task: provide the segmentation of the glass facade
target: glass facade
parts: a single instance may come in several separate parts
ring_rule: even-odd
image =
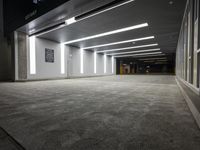
[[[183,24],[182,25],[177,48],[176,63],[176,72],[178,77],[184,80],[191,85],[196,88],[199,88],[200,72],[200,54],[199,50],[200,46],[200,39],[199,18],[199,0],[188,0],[185,13],[183,20]]]

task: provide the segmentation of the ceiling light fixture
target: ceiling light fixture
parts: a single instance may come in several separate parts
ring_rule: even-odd
[[[154,46],[158,46],[157,42],[156,44],[143,45],[131,47],[127,47],[123,48],[113,49],[105,50],[97,51],[97,53],[108,52],[115,51],[119,51],[131,49],[141,48]]]
[[[167,64],[167,62],[155,62],[155,64],[162,65],[163,64]]]
[[[72,17],[64,21],[62,25],[59,24],[56,28],[55,26],[54,28],[47,31],[42,32],[37,34],[35,34],[35,36],[39,36],[56,30],[64,27],[77,22],[80,21],[84,20],[86,19],[97,15],[108,11],[124,5],[132,2],[136,0],[129,0],[127,1],[126,1],[122,3],[116,5],[105,9],[104,10],[96,11],[96,12],[86,16],[82,17],[79,17],[83,15],[82,13],[81,15]],[[60,16],[58,20],[65,18],[63,17],[65,16]],[[32,32],[29,33],[32,34]]]
[[[118,53],[108,54],[109,55],[113,56],[116,55],[125,54],[129,54],[134,53],[132,54],[137,53],[147,52],[154,51],[160,51],[160,48],[156,48],[158,49],[154,49],[142,50],[135,51],[127,52]]]
[[[136,58],[140,58],[153,57],[164,56],[166,55],[162,53],[160,54],[156,54],[149,56],[137,56],[134,58],[138,57]]]
[[[86,19],[97,15],[108,11],[116,8],[127,4],[132,2],[136,0],[129,0],[127,1],[112,7],[105,9],[101,11],[99,11],[90,15],[87,16],[83,18],[78,20],[78,21]]]
[[[141,24],[128,27],[115,30],[106,32],[99,34],[86,37],[74,40],[69,41],[67,42],[62,43],[64,44],[70,44],[82,41],[93,39],[106,36],[115,34],[128,31],[141,28],[149,26],[148,25],[148,23],[145,23]]]
[[[167,58],[166,60],[164,59],[162,60],[158,60],[156,61],[163,62],[168,62]]]
[[[65,24],[68,25],[75,23],[76,21],[75,17],[72,17],[72,18],[65,20]]]
[[[122,57],[126,57],[135,56],[148,55],[161,54],[163,52],[154,52],[152,53],[144,53],[140,54],[128,55],[124,55],[114,56],[115,58]]]
[[[163,59],[167,59],[167,57],[162,57],[164,58],[151,58],[139,59],[140,60],[156,60]]]
[[[152,60],[154,61],[150,60],[152,61],[144,61],[144,63],[152,63],[156,61]]]
[[[102,47],[115,45],[128,43],[133,42],[147,40],[156,38],[154,36],[150,36],[148,37],[140,38],[128,40],[116,42],[105,44],[98,45],[87,47],[81,48],[85,50],[88,49],[92,49]]]
[[[147,56],[136,56],[134,57],[138,59],[141,58],[154,57],[166,56],[164,55],[166,54],[153,54],[155,55]]]

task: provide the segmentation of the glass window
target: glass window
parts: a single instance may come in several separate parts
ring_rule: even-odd
[[[198,6],[199,0],[195,0],[194,3],[194,20],[195,22],[198,18]]]
[[[197,68],[198,66],[197,71],[197,86],[199,89],[200,85],[200,64],[199,66],[200,62],[200,53],[198,53],[198,59],[197,60],[198,64]]]
[[[198,12],[197,10],[198,14],[197,12],[198,16],[197,19],[198,17],[198,49],[200,49],[200,27],[199,29],[200,23],[200,9],[199,11],[200,7],[200,3],[199,0],[197,0],[197,8]]]

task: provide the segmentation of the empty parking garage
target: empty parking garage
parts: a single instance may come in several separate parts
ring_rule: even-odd
[[[1,0],[0,19],[0,38],[1,42],[0,71],[0,149],[7,150],[111,150],[200,150],[200,104],[199,91],[200,79],[199,48],[200,44],[199,31],[199,0],[161,0],[105,0],[101,1],[93,0],[61,0],[57,1],[49,0],[24,0],[19,3],[9,0],[5,1]]]

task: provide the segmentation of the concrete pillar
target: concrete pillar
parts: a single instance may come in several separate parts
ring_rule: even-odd
[[[28,59],[27,52],[28,44],[27,40],[27,35],[21,32],[15,32],[15,41],[14,39],[15,45],[15,80],[26,80],[27,78],[27,57]]]

